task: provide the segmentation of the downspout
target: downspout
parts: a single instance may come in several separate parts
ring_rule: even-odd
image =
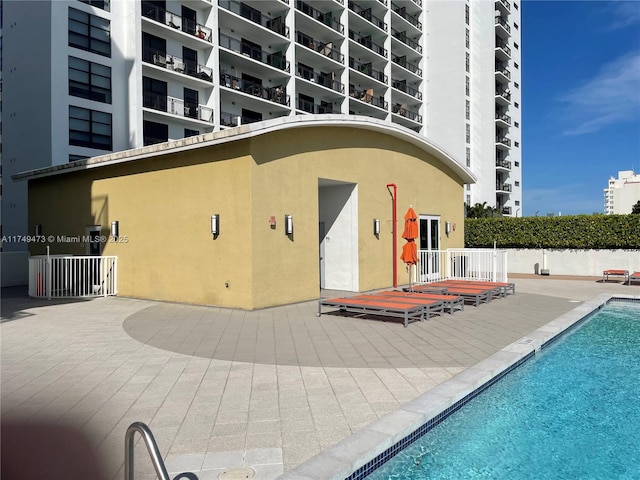
[[[397,187],[395,183],[391,183],[386,185],[387,189],[392,197],[392,202],[393,208],[392,219],[393,253],[393,286],[395,289],[398,285],[397,280],[397,233],[396,229],[397,217]],[[393,193],[389,190],[389,186],[393,188]]]

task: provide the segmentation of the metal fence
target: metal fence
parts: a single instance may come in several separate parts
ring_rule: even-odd
[[[447,249],[446,251],[438,250],[420,250],[415,276],[412,280],[419,283],[425,283],[447,279],[454,279],[484,281],[507,282],[507,251],[494,249]]]
[[[117,256],[81,256],[59,255],[43,255],[29,257],[29,296],[45,298],[82,297],[91,297],[117,295]]]

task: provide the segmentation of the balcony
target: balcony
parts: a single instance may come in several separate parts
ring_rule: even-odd
[[[302,78],[318,85],[320,85],[340,93],[344,95],[344,84],[343,84],[335,79],[335,73],[316,73],[314,70],[299,64],[296,67],[296,73],[298,77]]]
[[[392,55],[392,62],[410,71],[418,76],[422,77],[422,71],[417,64],[407,61],[406,56],[398,56]]]
[[[423,99],[422,98],[422,93],[418,90],[412,87],[407,85],[406,80],[392,80],[392,87],[405,93],[419,100]]]
[[[314,102],[298,98],[297,101],[297,109],[308,113],[315,114],[340,114],[341,112],[333,109],[332,103],[328,102],[321,102],[321,104],[315,104]]]
[[[349,30],[349,38],[355,41],[359,44],[385,58],[388,56],[387,51],[383,46],[372,41],[371,35],[366,36],[362,36],[352,30]]]
[[[392,28],[392,37],[398,40],[411,48],[419,53],[422,53],[422,48],[419,43],[412,39],[407,37],[405,30],[401,32],[396,30]]]
[[[422,24],[418,19],[416,15],[411,14],[406,11],[406,7],[401,7],[395,3],[391,2],[391,8],[393,12],[394,12],[415,27],[420,30],[422,29]]]
[[[233,127],[241,125],[241,116],[227,112],[221,112],[220,117],[220,125],[227,127]]]
[[[344,27],[339,21],[334,18],[333,12],[321,12],[310,5],[302,1],[298,0],[296,3],[296,9],[308,16],[327,26],[340,33],[340,34],[344,34]]]
[[[496,62],[495,67],[496,79],[502,82],[508,82],[511,77],[509,69],[508,69],[506,64],[501,62]]]
[[[387,84],[388,78],[383,72],[373,69],[372,64],[370,63],[361,63],[357,61],[353,58],[349,56],[349,67],[380,82]]]
[[[511,184],[499,182],[496,182],[496,190],[500,192],[511,192],[512,190],[512,188]]]
[[[185,61],[183,58],[168,54],[162,51],[147,49],[143,51],[143,61],[166,69],[170,71],[196,78],[209,82],[213,82],[213,70],[206,66],[189,61]]]
[[[148,92],[143,92],[143,105],[144,107],[170,114],[201,121],[213,123],[213,109],[203,105],[198,105],[194,103],[185,102],[184,100],[164,95]]]
[[[510,11],[510,4],[508,1],[504,0],[496,0],[495,3],[498,8],[508,14]]]
[[[511,28],[507,21],[501,16],[496,16],[495,19],[496,32],[502,36],[509,36],[511,32]]]
[[[508,206],[504,206],[501,211],[503,215],[511,215],[512,211],[512,208]]]
[[[502,159],[497,158],[496,161],[496,167],[499,171],[500,170],[510,171],[512,167],[512,163],[509,161]]]
[[[509,88],[505,89],[497,88],[496,91],[496,101],[498,104],[505,105],[509,105],[511,102],[511,96]]]
[[[381,19],[371,13],[371,8],[364,9],[356,4],[352,1],[348,1],[348,8],[377,27],[386,32],[388,28],[387,24]]]
[[[265,87],[260,84],[233,76],[226,73],[221,73],[220,78],[220,85],[227,88],[269,101],[282,105],[289,106],[290,100],[283,85],[272,87]]]
[[[511,146],[511,140],[505,136],[503,135],[500,135],[496,136],[496,142],[497,146],[503,145],[510,148]]]
[[[220,7],[238,15],[287,38],[289,37],[289,29],[285,24],[283,17],[279,16],[274,18],[268,17],[264,15],[258,10],[247,5],[247,4],[231,0],[219,0]]]
[[[296,31],[296,42],[320,54],[330,58],[335,61],[344,64],[344,56],[340,51],[340,50],[334,47],[332,42],[327,43],[316,40],[312,37],[299,31]]]
[[[402,104],[396,103],[392,108],[392,113],[396,114],[414,121],[420,123],[422,122],[422,118],[420,114],[416,110],[411,108],[406,105],[408,104]]]
[[[361,101],[375,106],[387,110],[388,108],[388,102],[386,102],[382,96],[377,97],[373,94],[374,90],[372,89],[362,90],[356,89],[354,85],[350,85],[350,97],[357,99]]]
[[[511,126],[511,120],[510,116],[504,113],[497,112],[496,111],[495,116],[496,121],[499,126],[507,127]]]
[[[284,57],[284,52],[282,51],[270,53],[257,48],[253,45],[241,40],[219,33],[219,40],[220,46],[262,63],[286,72],[290,72],[290,64]]]
[[[211,29],[192,20],[181,16],[158,6],[143,2],[142,5],[142,16],[160,23],[173,29],[196,37],[207,42],[212,43],[212,31]]]
[[[502,39],[496,36],[495,48],[496,52],[496,56],[501,60],[507,60],[511,58],[511,50],[507,43]]]

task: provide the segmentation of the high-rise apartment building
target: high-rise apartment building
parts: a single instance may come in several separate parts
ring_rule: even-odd
[[[3,161],[2,234],[27,236],[26,184],[11,181],[12,174],[111,152],[133,148],[284,116],[331,113],[362,115],[400,124],[438,144],[476,174],[479,183],[465,187],[466,204],[485,203],[515,217],[521,209],[520,101],[520,2],[473,0],[147,0],[61,0],[55,1],[2,2]],[[25,244],[3,243],[3,252],[26,251]]]
[[[630,214],[635,204],[640,201],[640,174],[635,174],[633,170],[618,171],[618,179],[611,177],[608,183],[608,187],[604,189],[604,213],[609,214]]]

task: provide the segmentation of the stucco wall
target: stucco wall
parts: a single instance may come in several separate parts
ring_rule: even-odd
[[[538,273],[543,267],[543,261],[546,256],[546,267],[551,275],[601,276],[604,270],[611,269],[625,269],[631,272],[640,270],[640,250],[601,250],[537,249],[507,249],[508,267],[508,273],[524,273],[529,274]]]
[[[319,178],[357,184],[357,263],[359,291],[392,285],[392,200],[386,184],[396,183],[398,191],[398,257],[402,246],[403,214],[411,203],[418,214],[436,214],[460,227],[447,238],[443,233],[441,248],[463,247],[462,181],[441,162],[414,145],[393,137],[362,129],[339,127],[317,127],[277,131],[220,145],[201,148],[30,181],[30,225],[42,224],[44,235],[82,235],[87,225],[100,224],[106,236],[111,222],[118,219],[122,243],[105,243],[103,254],[119,256],[119,294],[127,296],[250,309],[319,298],[319,274]],[[84,245],[54,243],[51,253],[87,254]],[[210,230],[210,215],[220,214],[220,235],[213,240]],[[294,234],[284,235],[284,214],[294,216]],[[377,238],[372,231],[373,218],[381,219],[381,233]],[[33,245],[32,254],[45,253],[42,245]],[[275,229],[268,223],[271,216],[276,218]]]

